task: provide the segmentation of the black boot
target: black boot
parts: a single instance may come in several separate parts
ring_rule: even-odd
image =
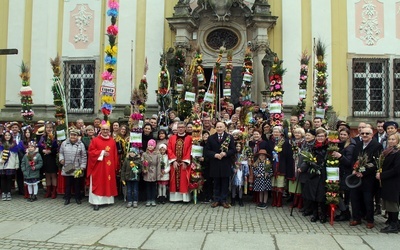
[[[381,233],[398,233],[398,222],[397,224],[398,218],[398,212],[390,212],[388,213],[389,219],[389,225],[386,227],[380,230]]]
[[[68,198],[66,198],[64,202],[64,205],[66,205],[70,204],[70,199]]]
[[[241,197],[239,200],[239,206],[242,207],[244,206],[243,200]]]
[[[232,197],[231,200],[231,206],[235,206],[236,202],[236,201],[235,197]]]

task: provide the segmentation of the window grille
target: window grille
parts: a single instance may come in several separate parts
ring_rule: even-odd
[[[68,113],[94,113],[95,76],[95,60],[79,60],[75,61],[64,61],[64,79]]]
[[[388,59],[376,58],[359,58],[353,60],[352,75],[353,73],[353,116],[358,117],[388,117],[389,96],[388,92],[389,88],[389,63]]]
[[[394,113],[393,116],[396,117],[400,117],[400,59],[394,59],[393,62],[393,109]]]

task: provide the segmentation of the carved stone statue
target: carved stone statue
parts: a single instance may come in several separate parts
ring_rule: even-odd
[[[265,67],[263,68],[264,74],[264,81],[267,87],[270,83],[269,80],[269,74],[274,62],[274,58],[277,57],[277,54],[271,50],[272,49],[268,46],[266,49],[266,54],[262,60],[262,65]]]

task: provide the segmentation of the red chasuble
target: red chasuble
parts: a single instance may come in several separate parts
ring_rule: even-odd
[[[100,135],[91,141],[88,151],[88,162],[87,175],[90,179],[90,174],[92,177],[92,190],[93,194],[100,196],[118,196],[116,181],[116,171],[119,167],[118,165],[119,163],[116,145],[116,143],[112,137],[105,139]],[[104,156],[102,160],[98,160],[102,150],[109,152],[109,156]]]
[[[172,193],[176,192],[183,193],[188,193],[189,189],[190,167],[191,157],[192,137],[188,135],[180,136],[172,135],[168,142],[168,159],[171,167],[170,174],[170,192]],[[175,171],[172,162],[177,161],[180,167],[179,166],[178,171]],[[181,165],[180,165],[183,161],[187,164],[187,168],[183,169]]]

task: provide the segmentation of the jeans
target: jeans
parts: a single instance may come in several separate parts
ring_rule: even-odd
[[[138,194],[139,188],[138,190],[139,182],[137,181],[126,181],[127,191],[127,201],[129,202],[138,201]]]
[[[147,201],[155,201],[156,197],[156,182],[144,182],[146,183],[146,187]]]
[[[82,178],[74,178],[74,176],[65,176],[65,199],[69,200],[71,199],[71,195],[72,185],[74,189],[75,199],[77,200],[81,200],[81,188],[82,184],[81,182]]]

